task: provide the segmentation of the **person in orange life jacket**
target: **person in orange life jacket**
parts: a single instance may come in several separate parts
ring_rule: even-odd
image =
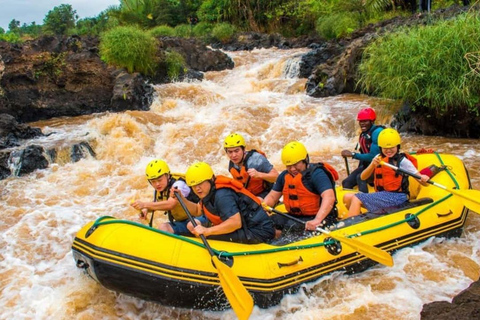
[[[273,223],[264,210],[259,199],[250,192],[238,181],[221,175],[215,176],[210,166],[204,162],[199,162],[191,165],[186,171],[186,182],[200,199],[198,204],[188,201],[183,201],[190,212],[198,216],[203,212],[208,219],[208,223],[198,220],[195,229],[192,223],[187,224],[188,229],[196,236],[203,235],[210,239],[252,244],[267,242],[273,239],[275,232]]]
[[[401,140],[399,133],[393,128],[383,129],[379,136],[378,141],[381,153],[373,159],[369,166],[362,172],[361,176],[364,180],[374,173],[374,183],[376,192],[368,194],[363,193],[349,194],[345,194],[344,198],[344,202],[349,210],[348,217],[360,215],[362,205],[370,212],[374,212],[386,208],[396,206],[408,201],[409,197],[409,187],[408,176],[400,173],[386,166],[381,165],[381,161],[387,162],[413,174],[419,174],[421,178],[419,181],[422,185],[428,186],[427,182],[430,178],[428,174],[423,174],[423,170],[419,173],[414,163],[416,160],[407,154],[399,152],[400,148]]]
[[[341,182],[344,189],[352,189],[357,185],[360,192],[368,193],[368,188],[367,183],[373,184],[373,176],[368,177],[365,181],[359,178],[364,169],[368,167],[374,157],[380,153],[380,150],[377,143],[379,134],[385,128],[382,126],[376,126],[374,123],[376,116],[374,109],[368,107],[360,110],[357,115],[357,120],[362,131],[359,138],[359,141],[356,148],[360,147],[360,152],[352,152],[348,150],[343,150],[341,154],[343,158],[351,157],[354,159],[359,160],[359,164],[357,168],[351,172],[349,176]]]
[[[239,181],[251,192],[258,197],[262,198],[270,191],[273,184],[278,176],[278,172],[268,160],[263,152],[255,150],[245,151],[246,144],[244,139],[239,133],[233,133],[226,137],[224,141],[224,148],[226,153],[230,160],[229,165],[229,170],[233,178]]]
[[[289,214],[306,222],[304,226],[282,215],[273,215],[272,218],[277,229],[288,232],[289,230],[296,231],[308,230],[312,231],[321,225],[335,223],[337,219],[335,184],[331,175],[322,164],[309,164],[309,157],[305,147],[301,142],[294,141],[289,143],[283,148],[281,156],[283,162],[286,168],[279,176],[272,189],[264,199],[264,203],[271,207],[275,206],[283,195],[283,201]]]
[[[169,195],[172,186],[176,188],[188,199],[195,202],[199,200],[187,185],[183,179],[175,179],[171,174],[168,164],[162,160],[156,159],[149,162],[145,169],[146,176],[151,186],[155,189],[154,194],[154,198],[152,202],[146,202],[138,200],[134,201],[131,206],[140,211],[141,217],[146,218],[147,211],[163,210],[168,216],[169,221],[159,225],[159,229],[163,231],[180,235],[193,236],[187,228],[188,218],[177,199]],[[199,216],[198,220],[206,221],[205,216]]]

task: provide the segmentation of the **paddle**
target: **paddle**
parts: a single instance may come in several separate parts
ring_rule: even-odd
[[[248,319],[253,309],[254,304],[253,299],[240,280],[226,264],[222,263],[214,253],[204,235],[199,235],[211,256],[214,265],[217,270],[221,286],[232,308],[239,319]],[[174,193],[193,226],[196,227],[197,225],[194,219],[177,191],[174,192]]]
[[[442,185],[430,180],[426,182],[444,190],[462,198],[466,201],[464,203],[466,207],[473,211],[480,214],[480,191],[472,189],[456,190]],[[413,177],[420,180],[421,178],[419,175],[411,173],[403,169],[397,167],[381,160],[381,164],[400,172]]]
[[[360,253],[367,257],[384,265],[392,267],[394,263],[391,255],[387,252],[381,249],[366,244],[360,241],[354,239],[332,234],[328,231],[317,226],[316,230],[326,235],[328,235],[332,238],[346,244]],[[290,215],[270,207],[263,207],[267,210],[275,213],[280,214],[292,220],[305,225],[306,222]]]
[[[345,164],[346,168],[347,175],[350,175],[350,171],[348,162],[347,157],[344,157]]]

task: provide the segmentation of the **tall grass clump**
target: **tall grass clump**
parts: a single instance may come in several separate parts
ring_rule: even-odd
[[[222,42],[222,43],[226,43],[233,39],[234,34],[235,36],[236,31],[234,26],[228,23],[220,23],[216,25],[215,25],[211,33],[212,37]]]
[[[174,29],[175,33],[175,36],[182,38],[190,38],[192,34],[192,26],[191,26],[187,24],[179,24],[181,25],[177,25]]]
[[[410,30],[406,30],[380,38],[366,48],[359,69],[359,84],[370,93],[386,98],[399,99],[410,103],[414,107],[423,106],[433,109],[437,115],[443,115],[451,110],[460,109],[478,112],[478,107],[480,95],[480,19],[477,13],[459,16],[453,20],[443,21],[431,26],[421,26]]]
[[[214,25],[210,23],[202,21],[194,26],[192,30],[193,35],[196,37],[204,39],[208,39],[214,27]]]
[[[165,60],[167,67],[167,74],[170,80],[174,81],[178,79],[180,75],[184,74],[186,72],[185,67],[186,63],[185,60],[181,54],[173,50],[169,50],[165,51]]]
[[[157,43],[156,39],[146,32],[139,28],[134,26],[122,26],[109,30],[101,35],[100,50],[101,59],[108,64],[126,68],[130,73],[135,72],[139,72],[148,75],[153,75],[157,61]]]
[[[166,36],[173,37],[175,34],[175,29],[167,25],[159,25],[161,26],[157,26],[149,30],[149,34],[154,37],[162,37]]]
[[[316,30],[319,35],[327,39],[333,39],[345,36],[351,33],[360,27],[358,16],[354,13],[346,12],[324,16],[323,16],[318,19],[316,23]]]

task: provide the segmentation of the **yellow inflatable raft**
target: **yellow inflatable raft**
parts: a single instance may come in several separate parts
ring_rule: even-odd
[[[381,213],[370,212],[357,217],[341,220],[330,232],[330,236],[321,233],[309,235],[294,241],[279,239],[270,244],[249,245],[211,240],[207,241],[220,259],[227,264],[252,296],[255,304],[263,308],[278,304],[284,295],[296,292],[302,283],[313,281],[333,271],[359,272],[376,263],[346,244],[334,240],[334,235],[354,239],[367,245],[376,247],[392,253],[396,250],[423,241],[432,236],[460,236],[468,211],[461,197],[449,191],[471,189],[468,174],[461,160],[452,155],[434,153],[417,155],[419,169],[431,165],[446,165],[448,169],[437,174],[432,180],[441,185],[446,186],[447,190],[431,185],[424,187],[415,182],[410,182],[411,194],[416,198],[401,206]],[[73,254],[77,267],[84,269],[90,276],[108,289],[171,306],[191,308],[218,310],[229,308],[229,304],[220,285],[219,278],[209,253],[200,239],[172,235],[134,222],[107,217],[102,217],[87,224],[77,233],[72,246]],[[341,215],[347,211],[341,200],[344,192],[354,192],[337,187],[338,207]]]

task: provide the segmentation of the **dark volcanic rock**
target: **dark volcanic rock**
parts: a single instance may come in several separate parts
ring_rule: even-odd
[[[161,50],[173,50],[181,54],[184,58],[189,68],[194,70],[203,72],[212,71],[219,71],[227,69],[232,69],[234,66],[234,62],[229,56],[218,50],[210,50],[201,42],[195,39],[188,39],[168,37],[162,37],[160,40],[160,46]]]
[[[49,163],[48,159],[47,159],[45,150],[41,146],[35,145],[30,145],[21,151],[16,162],[18,163],[18,167],[16,175],[20,176],[23,175],[28,174],[38,169],[44,169],[48,167]]]
[[[442,301],[443,302],[434,302],[424,305],[421,314],[421,320],[463,320],[480,319],[480,283],[477,281],[470,285],[470,287],[463,291],[453,299],[451,303]]]
[[[20,145],[20,140],[31,139],[43,135],[40,129],[36,128],[32,128],[27,125],[23,124],[19,124],[12,115],[7,114],[3,113],[5,114],[0,114],[0,149],[12,147]]]

